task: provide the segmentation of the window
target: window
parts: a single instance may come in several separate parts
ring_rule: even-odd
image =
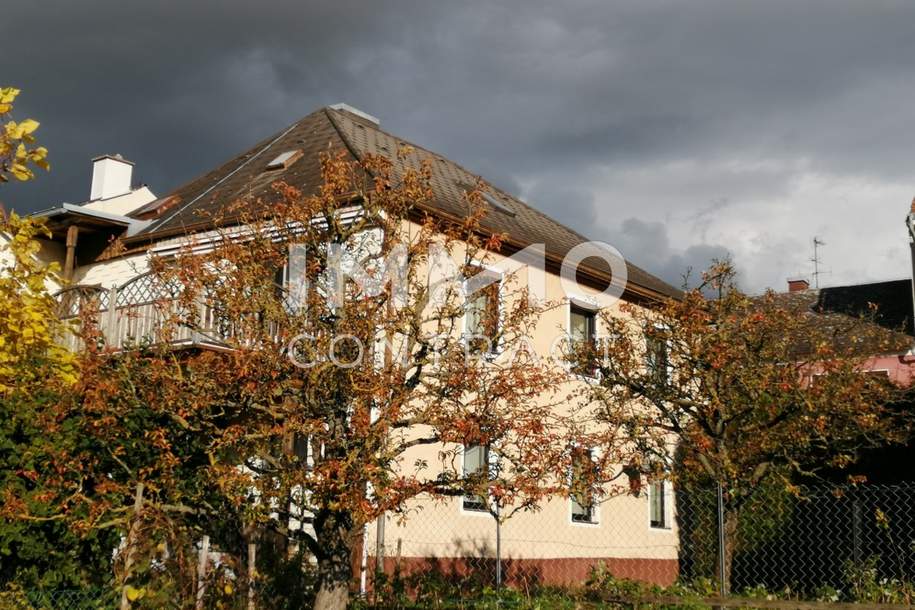
[[[489,456],[489,450],[487,446],[481,445],[466,445],[463,451],[463,476],[466,478],[488,472]],[[487,498],[479,495],[469,495],[462,498],[462,505],[464,510],[488,512],[488,503]]]
[[[655,382],[661,384],[665,384],[670,381],[669,360],[669,353],[667,341],[661,337],[649,335],[646,339],[646,367],[649,373]]]
[[[500,278],[496,274],[480,270],[475,270],[474,278],[484,274],[484,278],[494,281],[466,295],[465,312],[465,333],[470,351],[476,354],[497,352],[498,343],[500,307],[499,298]]]
[[[571,304],[570,309],[570,321],[569,325],[570,343],[570,351],[573,362],[572,371],[580,375],[593,376],[596,371],[596,362],[580,362],[577,357],[584,355],[584,350],[593,348],[596,342],[596,312],[577,305]]]
[[[309,282],[306,255],[306,245],[299,243],[289,243],[286,258],[282,265],[275,269],[272,279],[276,296],[282,303],[287,313],[292,315],[302,312],[307,306],[309,291],[315,287]]]
[[[303,152],[300,148],[295,150],[285,151],[281,153],[268,163],[266,167],[266,170],[286,169],[303,156]]]
[[[482,193],[482,197],[489,205],[503,213],[511,216],[515,216],[515,212],[509,208],[495,196],[489,192],[483,191]]]
[[[668,529],[669,525],[667,515],[667,505],[666,486],[664,481],[655,481],[650,484],[648,493],[650,517],[650,527],[658,529]]]
[[[570,497],[571,505],[571,520],[576,523],[596,523],[596,515],[593,490],[595,468],[591,450],[578,447],[572,449],[572,464]]]

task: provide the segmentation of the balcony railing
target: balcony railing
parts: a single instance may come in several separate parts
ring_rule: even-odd
[[[218,319],[213,307],[203,302],[194,304],[196,311],[187,311],[187,305],[178,302],[179,287],[167,284],[151,272],[137,276],[117,287],[106,288],[96,285],[77,285],[64,288],[55,295],[60,307],[59,314],[62,319],[71,323],[72,329],[61,339],[67,347],[75,351],[83,349],[87,334],[81,326],[89,321],[97,330],[97,334],[109,348],[122,349],[148,343],[157,343],[221,345],[231,333]],[[193,324],[181,323],[181,320],[193,320]]]

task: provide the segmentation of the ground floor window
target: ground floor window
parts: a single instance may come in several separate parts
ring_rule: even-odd
[[[596,514],[593,489],[593,476],[594,469],[593,452],[587,448],[575,447],[572,451],[571,491],[570,495],[571,507],[571,520],[576,523],[596,523]]]
[[[465,477],[479,474],[488,468],[489,460],[489,454],[488,447],[481,445],[466,445],[463,451],[463,473]],[[473,511],[480,511],[484,512],[488,511],[488,503],[486,497],[479,495],[467,495],[462,497],[462,505],[464,510]]]
[[[667,529],[671,526],[668,521],[668,499],[667,495],[668,491],[668,487],[664,481],[656,481],[649,484],[649,489],[650,527],[658,529]]]

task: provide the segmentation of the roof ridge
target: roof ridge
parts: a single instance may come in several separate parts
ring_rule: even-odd
[[[363,161],[356,148],[342,129],[333,115],[333,113],[342,112],[326,105],[322,110],[337,134],[350,154],[359,162]]]

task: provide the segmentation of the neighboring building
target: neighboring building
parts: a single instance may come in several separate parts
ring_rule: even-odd
[[[873,322],[881,327],[883,335],[895,344],[905,346],[897,350],[886,353],[875,352],[870,354],[865,364],[867,370],[875,372],[885,372],[891,380],[905,386],[910,385],[915,374],[915,353],[911,349],[914,344],[912,281],[908,279],[811,289],[806,279],[790,279],[788,283],[788,292],[777,295],[780,304],[803,312],[817,315],[819,324],[846,324],[850,318],[858,318],[873,315]]]
[[[886,374],[889,380],[903,387],[911,387],[915,381],[915,291],[912,277],[904,279],[811,289],[806,279],[788,279],[788,292],[777,295],[781,304],[818,317],[818,322],[824,324],[846,324],[850,318],[873,317],[873,322],[881,328],[880,336],[900,348],[890,351],[863,352],[867,357],[864,363],[864,370],[874,373]],[[858,461],[847,470],[829,475],[838,482],[846,481],[849,475],[860,475],[872,483],[893,484],[915,482],[915,473],[910,466],[915,450],[915,446],[910,444],[863,451]],[[915,199],[905,222],[909,230],[914,276],[915,272]],[[913,405],[906,403],[897,406],[901,409],[909,409]]]
[[[564,255],[586,238],[445,158],[418,146],[402,161],[395,156],[404,141],[382,130],[376,118],[344,105],[320,109],[164,197],[154,198],[147,188],[130,189],[130,164],[117,156],[96,158],[91,200],[81,205],[64,205],[38,214],[47,217],[54,236],[49,248],[74,284],[65,290],[68,313],[74,315],[85,298],[98,299],[109,316],[105,329],[111,343],[150,332],[141,316],[118,316],[121,310],[141,308],[151,300],[145,280],[149,257],[176,252],[189,233],[208,231],[219,214],[240,199],[270,204],[273,183],[281,179],[311,195],[321,184],[319,153],[341,151],[355,160],[371,154],[389,156],[397,168],[431,162],[434,201],[427,211],[448,219],[466,214],[462,196],[480,184],[490,208],[482,222],[484,230],[510,235],[497,259],[537,243],[545,244],[547,259],[547,299],[565,299],[566,306],[543,315],[533,342],[546,355],[558,327],[572,334],[600,332],[594,312],[602,303],[597,294],[610,279],[608,269],[585,264],[580,267],[581,295],[564,295],[557,271]],[[646,486],[648,495],[618,497],[595,506],[584,506],[573,499],[556,499],[545,504],[539,512],[518,515],[502,526],[502,557],[506,559],[506,581],[525,573],[553,583],[580,581],[600,561],[615,574],[670,584],[677,576],[678,541],[672,489],[664,482]],[[386,556],[394,557],[403,570],[426,569],[433,564],[449,571],[466,569],[477,559],[492,565],[496,527],[478,498],[456,498],[445,502],[425,503],[420,515],[403,523],[388,518],[385,537]],[[628,283],[622,299],[647,306],[680,295],[677,289],[628,262]],[[486,468],[485,452],[469,446],[464,453],[464,469]],[[180,340],[205,346],[208,339],[188,335]],[[126,248],[115,252],[108,244],[117,236]],[[427,449],[429,462],[435,463],[436,448]],[[374,525],[366,532],[374,550]]]

